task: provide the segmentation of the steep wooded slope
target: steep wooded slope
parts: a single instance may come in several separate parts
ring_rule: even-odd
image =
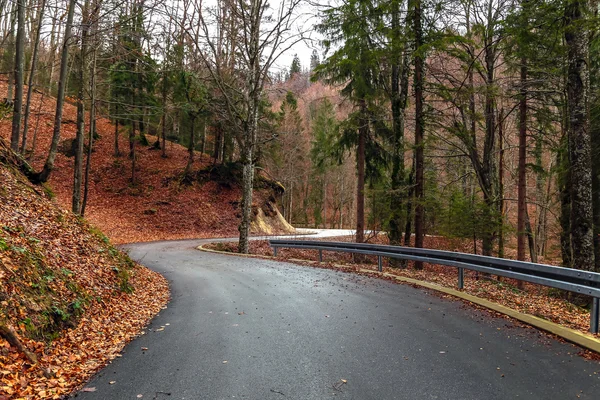
[[[161,151],[149,146],[136,143],[136,184],[131,184],[131,161],[128,156],[129,148],[124,127],[119,136],[121,156],[114,156],[114,126],[107,118],[98,118],[97,130],[100,137],[95,141],[93,149],[89,199],[85,218],[99,228],[115,243],[206,237],[233,236],[238,235],[240,190],[237,182],[226,182],[214,178],[214,174],[206,174],[190,183],[182,183],[180,178],[187,162],[187,150],[178,144],[167,142],[167,158],[161,157]],[[70,209],[73,180],[73,158],[66,155],[70,143],[75,136],[76,107],[67,103],[64,109],[61,137],[61,151],[57,156],[54,171],[48,183],[59,202],[65,209]],[[40,170],[45,160],[51,139],[55,106],[55,99],[35,93],[32,102],[32,119],[29,140],[31,144],[36,124],[39,126],[35,153],[30,157],[30,161],[36,170]],[[255,216],[264,218],[254,225],[254,232],[261,233],[289,232],[292,228],[280,218],[275,199],[277,190],[272,184],[260,185],[268,180],[264,179],[259,183],[253,203]],[[212,168],[212,160],[205,154],[202,158],[198,153],[192,170],[199,171]],[[0,119],[0,137],[8,138],[10,134],[11,119]],[[0,81],[0,98],[5,97],[7,92],[7,81]],[[147,136],[151,144],[156,137]],[[38,125],[36,121],[39,112],[40,118]]]
[[[13,164],[15,157],[0,137],[0,399],[11,398],[41,399],[58,398],[72,390],[108,361],[116,356],[120,350],[168,301],[168,284],[162,276],[134,263],[125,255],[111,246],[107,238],[83,220],[64,210],[48,199],[43,187],[31,185]],[[25,348],[18,351],[15,339]]]

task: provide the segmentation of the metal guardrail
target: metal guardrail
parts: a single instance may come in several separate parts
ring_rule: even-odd
[[[548,265],[464,253],[396,246],[341,242],[333,242],[301,240],[269,240],[270,245],[274,250],[276,256],[278,248],[293,248],[319,250],[319,261],[322,261],[322,251],[343,252],[378,256],[378,270],[382,272],[382,261],[383,257],[425,262],[435,264],[456,267],[458,271],[458,289],[464,289],[464,270],[467,269],[515,279],[591,296],[593,300],[590,318],[590,333],[598,333],[600,326],[600,273]]]

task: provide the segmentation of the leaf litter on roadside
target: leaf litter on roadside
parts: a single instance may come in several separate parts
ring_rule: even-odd
[[[11,329],[25,349],[36,354],[38,362],[33,364],[4,338],[0,338],[0,395],[13,399],[60,399],[82,385],[91,376],[111,360],[118,356],[124,345],[132,339],[165,304],[169,297],[168,283],[162,276],[134,263],[112,246],[106,237],[85,221],[64,210],[43,196],[39,189],[9,166],[0,163],[0,179],[3,189],[0,193],[0,286],[2,293],[0,301],[0,324]]]

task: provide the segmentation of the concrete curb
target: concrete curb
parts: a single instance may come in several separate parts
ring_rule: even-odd
[[[204,244],[199,246],[195,248],[201,251],[218,254],[233,256],[252,258],[260,258],[273,259],[276,257],[270,256],[266,256],[251,254],[246,254],[229,252],[210,249],[204,248]]]
[[[393,279],[400,282],[408,283],[444,293],[470,302],[503,314],[537,328],[551,333],[568,341],[595,352],[600,353],[600,339],[543,319],[535,316],[523,313],[502,305],[462,292],[458,290],[442,286],[437,284],[396,275],[361,268],[359,271],[363,273],[367,273]],[[203,251],[225,255],[255,258],[273,259],[276,257],[270,256],[263,256],[248,254],[239,254],[215,250],[207,249],[200,245],[197,249]],[[318,264],[320,264],[316,261],[308,260],[295,260],[291,259],[286,261],[308,262]],[[351,267],[335,265],[343,269],[354,269]]]

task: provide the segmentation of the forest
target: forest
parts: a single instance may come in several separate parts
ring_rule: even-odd
[[[600,40],[599,3],[594,0],[334,0],[323,3],[300,0],[214,0],[0,0],[0,79],[7,83],[0,118],[12,121],[9,146],[23,158],[22,168],[31,182],[44,184],[51,178],[64,124],[64,103],[77,106],[73,164],[72,212],[84,217],[97,121],[106,117],[114,125],[113,156],[128,164],[130,184],[136,186],[136,144],[152,146],[169,160],[168,142],[179,143],[188,149],[187,163],[181,166],[181,179],[194,176],[197,158],[211,159],[212,164],[241,169],[242,185],[239,252],[247,253],[256,171],[266,174],[286,188],[279,200],[284,218],[293,226],[356,229],[356,242],[368,241],[375,232],[385,232],[390,244],[423,247],[425,234],[456,238],[469,242],[474,253],[558,264],[600,273]],[[47,148],[38,144],[43,97],[56,98],[51,139]],[[282,68],[281,60],[301,44],[312,50],[310,60],[297,56]]]

